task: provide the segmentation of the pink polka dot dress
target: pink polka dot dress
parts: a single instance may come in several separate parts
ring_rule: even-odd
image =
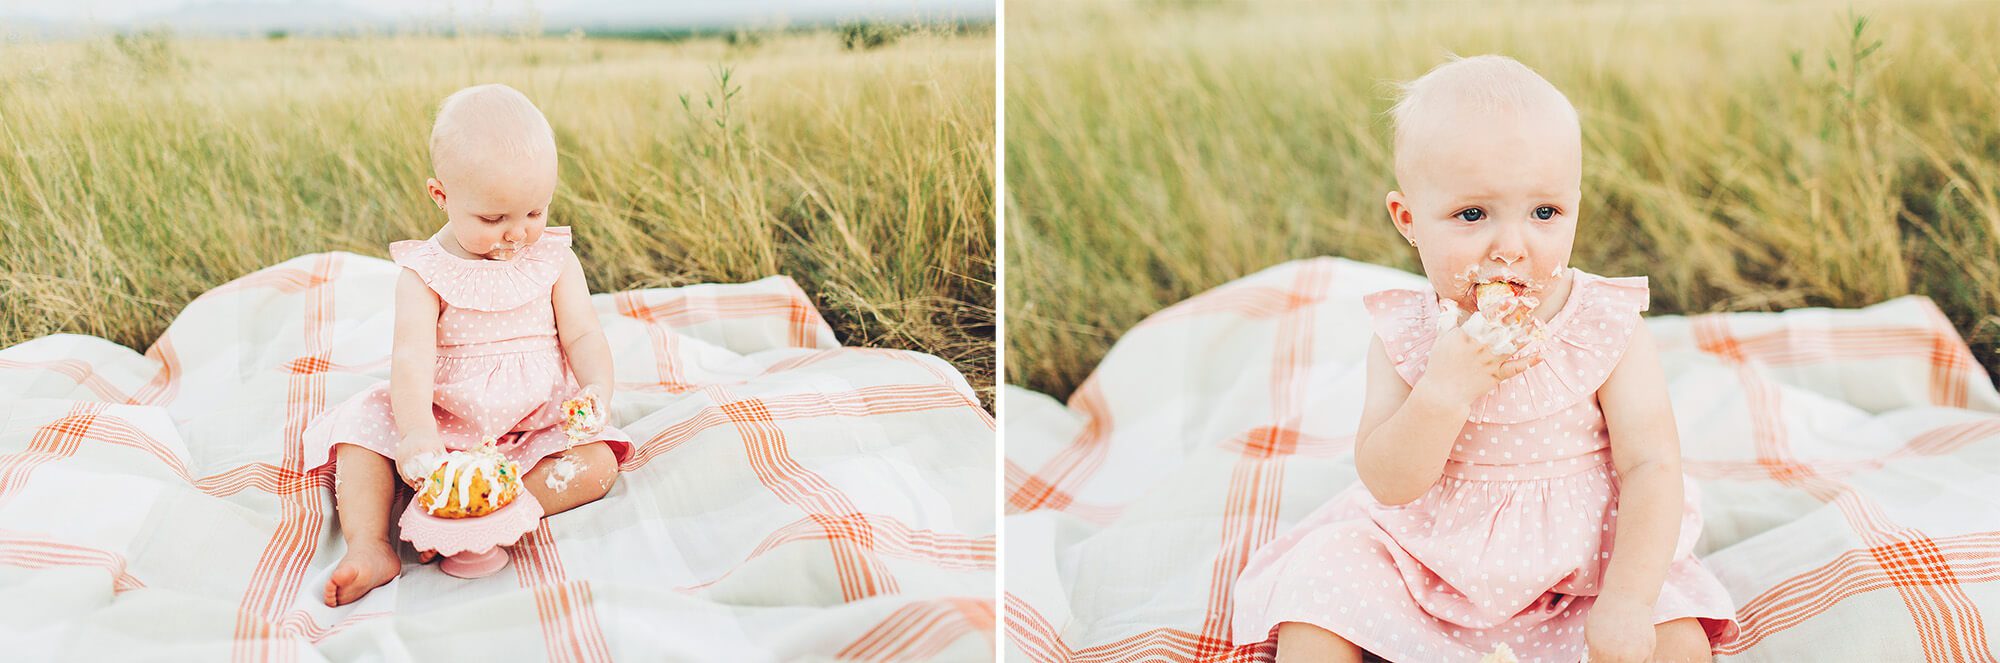
[[[1273,639],[1282,622],[1304,622],[1323,628],[1391,661],[1473,661],[1504,643],[1523,661],[1577,661],[1584,656],[1584,616],[1594,601],[1613,548],[1618,492],[1604,416],[1595,395],[1621,356],[1648,303],[1645,277],[1605,278],[1575,270],[1571,294],[1549,323],[1548,338],[1532,342],[1517,356],[1542,355],[1544,362],[1504,382],[1474,403],[1441,477],[1423,496],[1404,506],[1386,506],[1376,501],[1358,481],[1253,556],[1235,584],[1232,631],[1237,645]],[[1654,613],[1655,624],[1692,616],[1700,619],[1713,640],[1734,631],[1734,610],[1725,589],[1691,552],[1702,525],[1694,487],[1688,482],[1678,544]],[[1429,289],[1380,291],[1363,298],[1376,332],[1402,378],[1413,386],[1424,374],[1435,337],[1439,298]]]
[[[431,239],[393,242],[390,249],[394,262],[416,273],[440,298],[433,405],[440,436],[449,450],[476,448],[485,436],[499,437],[500,450],[529,469],[541,458],[566,451],[572,444],[560,426],[560,402],[575,395],[579,388],[559,343],[552,300],[553,287],[566,266],[576,260],[568,227],[547,227],[540,238],[513,259],[504,261],[459,258]],[[393,459],[400,436],[393,417],[387,380],[324,412],[305,432],[306,457],[333,460],[335,444],[354,444]],[[633,447],[628,435],[608,425],[590,442],[605,441],[622,463]]]

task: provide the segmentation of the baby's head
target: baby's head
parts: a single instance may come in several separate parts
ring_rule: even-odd
[[[1576,111],[1563,94],[1539,75],[1511,58],[1487,55],[1449,61],[1402,87],[1402,96],[1393,109],[1395,174],[1399,190],[1388,193],[1385,203],[1399,232],[1417,246],[1423,268],[1437,292],[1471,310],[1471,286],[1479,281],[1511,280],[1528,286],[1530,292],[1545,290],[1565,277],[1574,238],[1581,194],[1581,133]]]
[[[465,88],[449,96],[440,106],[429,141],[434,176],[426,182],[429,195],[447,214],[447,236],[469,255],[492,260],[510,260],[541,237],[557,182],[557,155],[552,128],[537,107],[518,91],[505,85],[490,84]]]

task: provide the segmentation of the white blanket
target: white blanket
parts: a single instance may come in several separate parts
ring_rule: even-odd
[[[614,420],[640,444],[607,498],[549,519],[510,550],[511,567],[478,581],[451,578],[432,565],[406,563],[403,576],[348,607],[327,608],[320,591],[344,549],[333,518],[330,471],[301,473],[321,460],[301,457],[300,431],[314,415],[388,375],[394,264],[338,252],[303,256],[233,281],[193,301],[145,356],[99,338],[59,334],[0,350],[0,653],[7,660],[607,660],[992,659],[994,613],[993,421],[949,363],[917,353],[841,347],[803,293],[788,279],[624,292],[593,297],[618,364]]]
[[[1356,479],[1351,457],[1370,329],[1359,297],[1379,289],[1424,287],[1421,276],[1333,258],[1281,264],[1168,308],[1126,333],[1066,406],[1019,387],[1006,391],[1006,629],[1010,661],[1267,660],[1269,646],[1230,647],[1231,585],[1252,552]],[[1707,524],[1698,548],[1740,606],[1741,634],[1716,646],[1724,661],[1991,661],[2000,631],[2000,505],[2000,396],[1947,320],[1928,299],[1910,296],[1862,309],[1654,317],[1647,322],[1660,341],[1688,472],[1699,482]]]

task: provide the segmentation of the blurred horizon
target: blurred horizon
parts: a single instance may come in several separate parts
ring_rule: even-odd
[[[989,0],[743,0],[735,2],[644,2],[636,0],[554,0],[471,3],[443,1],[396,2],[392,0],[79,0],[71,2],[0,0],[0,39],[64,39],[161,30],[184,36],[227,37],[283,35],[301,36],[503,29],[549,33],[695,32],[738,29],[786,29],[856,22],[906,23],[917,22],[992,23],[996,6]]]

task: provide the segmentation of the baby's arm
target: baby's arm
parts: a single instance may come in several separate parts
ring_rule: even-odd
[[[580,386],[597,394],[601,411],[608,411],[614,385],[614,371],[611,353],[590,298],[587,281],[579,263],[572,259],[555,285],[553,295],[558,334],[567,360]]]
[[[1637,325],[1627,351],[1597,395],[1605,415],[1619,487],[1613,557],[1606,570],[1601,596],[1629,597],[1650,607],[1657,599],[1677,542],[1684,503],[1678,434],[1654,340],[1645,325]]]
[[[1605,414],[1619,486],[1612,556],[1607,564],[1598,600],[1585,629],[1595,659],[1644,658],[1653,648],[1652,614],[1678,541],[1684,498],[1677,429],[1655,343],[1646,325],[1637,325],[1628,348],[1597,396]]]
[[[1540,362],[1540,358],[1505,360],[1457,327],[1441,332],[1434,343],[1425,375],[1412,387],[1406,386],[1390,361],[1379,337],[1372,340],[1368,363],[1368,383],[1361,424],[1356,435],[1356,467],[1362,481],[1376,500],[1386,505],[1401,505],[1418,499],[1439,480],[1456,438],[1467,422],[1473,402],[1505,380]]]
[[[1441,474],[1453,439],[1468,417],[1470,403],[1456,405],[1434,397],[1429,389],[1420,396],[1398,375],[1379,337],[1372,339],[1367,361],[1366,390],[1360,424],[1356,434],[1356,463],[1359,477],[1375,499],[1386,505],[1402,505],[1423,495]]]
[[[440,306],[438,297],[413,270],[404,269],[400,273],[396,288],[390,395],[395,424],[401,435],[396,457],[399,472],[408,482],[414,479],[410,474],[421,470],[408,462],[425,453],[444,451],[433,409],[437,346],[437,328]]]

